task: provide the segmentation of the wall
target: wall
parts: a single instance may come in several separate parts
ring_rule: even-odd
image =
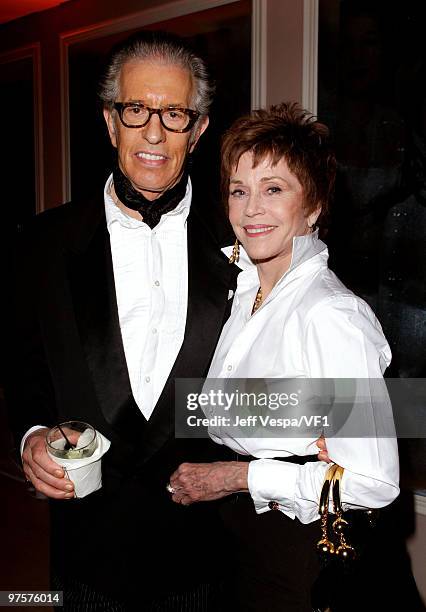
[[[287,100],[302,100],[303,72],[303,1],[295,2],[293,0],[267,0],[267,69],[266,78],[267,104],[275,104]]]
[[[97,24],[110,22],[133,14],[138,15],[142,12],[163,8],[163,19],[177,11],[190,12],[229,3],[224,0],[209,1],[200,0],[193,2],[182,0],[168,4],[160,0],[123,0],[119,2],[112,0],[73,0],[53,9],[34,14],[0,26],[0,56],[15,49],[39,43],[40,47],[41,79],[43,160],[44,174],[44,203],[41,209],[55,206],[66,199],[66,190],[64,186],[64,176],[61,161],[63,154],[61,104],[61,53],[60,36],[68,32],[84,32]],[[136,18],[135,27],[139,26]],[[165,6],[171,8],[166,11]]]
[[[61,89],[59,33],[86,27],[91,24],[116,18],[126,14],[142,10],[140,0],[125,0],[119,3],[112,0],[74,0],[53,9],[28,16],[1,26],[0,31],[0,54],[10,50],[39,42],[41,50],[42,80],[42,101],[43,127],[45,196],[44,207],[49,208],[62,201],[62,171],[60,163],[61,157],[61,118],[60,111]],[[142,3],[144,8],[154,7],[162,3],[158,0],[146,0]]]
[[[60,36],[70,32],[83,34],[88,29],[101,23],[105,23],[135,14],[164,7],[166,3],[161,0],[125,0],[118,2],[111,0],[72,0],[53,9],[34,14],[0,26],[0,56],[15,49],[35,44],[40,44],[40,87],[42,122],[42,132],[41,137],[43,153],[42,163],[44,183],[43,205],[39,209],[50,208],[67,199],[66,170],[61,164],[63,153],[61,106],[61,49]],[[260,39],[258,72],[254,76],[254,87],[260,92],[253,95],[253,107],[292,99],[302,100],[303,90],[303,8],[306,1],[300,0],[253,0],[253,11],[257,13],[261,23],[254,23]],[[184,0],[179,0],[166,5],[172,7],[192,6],[190,10],[201,10],[207,6],[227,4],[226,0],[188,2]]]

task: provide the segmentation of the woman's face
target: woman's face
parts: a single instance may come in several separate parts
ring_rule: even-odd
[[[236,236],[252,260],[257,263],[270,262],[284,272],[289,267],[291,260],[293,237],[309,233],[319,214],[319,209],[307,217],[303,208],[304,198],[303,188],[296,176],[291,173],[284,158],[275,165],[266,157],[254,169],[252,152],[247,152],[241,156],[237,165],[231,173],[229,187],[229,218]]]

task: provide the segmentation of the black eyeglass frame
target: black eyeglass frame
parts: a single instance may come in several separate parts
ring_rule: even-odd
[[[179,107],[151,108],[141,103],[131,102],[124,103],[120,102],[116,102],[113,106],[118,113],[120,120],[125,127],[130,128],[141,128],[148,124],[153,114],[158,114],[162,126],[168,131],[176,133],[184,133],[190,131],[201,114],[196,110]],[[163,121],[162,112],[168,111],[172,111],[174,110],[184,112],[189,118],[189,123],[185,128],[177,129],[171,128],[166,126]],[[123,115],[125,108],[132,107],[136,107],[134,106],[148,110],[149,115],[145,122],[137,125],[128,125],[123,119]]]

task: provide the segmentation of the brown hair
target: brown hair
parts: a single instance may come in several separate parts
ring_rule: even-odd
[[[333,192],[336,172],[336,159],[329,143],[329,130],[325,125],[320,123],[307,111],[303,109],[296,103],[282,103],[267,109],[257,110],[236,120],[223,137],[221,153],[221,178],[223,198],[227,209],[230,175],[243,154],[250,151],[253,155],[253,169],[265,158],[270,158],[274,166],[284,157],[290,171],[296,176],[303,188],[306,215],[310,214],[320,206],[322,211],[317,222],[323,222],[328,212],[330,198]]]

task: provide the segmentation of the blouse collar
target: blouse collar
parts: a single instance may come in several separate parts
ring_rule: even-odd
[[[327,249],[327,245],[318,238],[318,230],[313,231],[315,232],[306,235],[293,237],[293,244],[291,262],[289,268],[283,276],[285,276],[305,262],[321,252]],[[235,263],[242,271],[256,271],[256,266],[242,246],[240,244],[240,250],[239,261]],[[232,252],[233,246],[228,246],[221,249],[224,254],[229,258]]]
[[[306,272],[306,268],[305,264],[309,266],[309,262],[317,255],[322,254],[321,258],[325,266],[328,258],[328,252],[326,244],[318,238],[318,229],[314,232],[303,236],[297,236],[293,238],[293,247],[290,267],[283,275],[276,284],[262,306],[274,299],[283,287],[293,280]],[[238,263],[236,265],[241,268],[242,272],[238,275],[237,299],[242,305],[248,317],[250,317],[253,300],[253,291],[259,287],[259,279],[256,266],[249,257],[244,249],[240,246],[240,254]],[[222,250],[228,258],[231,255],[233,246],[222,248]]]

